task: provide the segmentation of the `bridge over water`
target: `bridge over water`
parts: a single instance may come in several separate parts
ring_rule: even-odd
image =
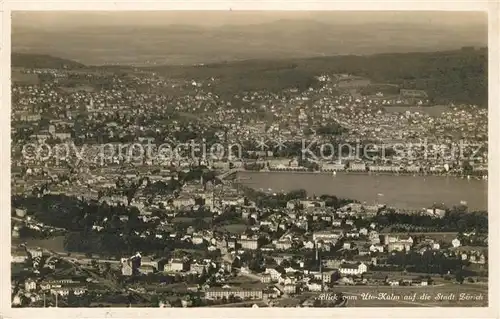
[[[223,181],[230,176],[237,173],[238,172],[244,171],[244,169],[242,168],[234,168],[225,171],[218,175],[217,178],[222,181]]]

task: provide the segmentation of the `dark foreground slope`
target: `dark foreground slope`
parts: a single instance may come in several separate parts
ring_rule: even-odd
[[[72,69],[77,69],[84,68],[86,65],[74,61],[51,56],[50,55],[40,54],[16,53],[12,53],[11,58],[11,67],[36,68],[44,68],[59,69],[63,68]]]

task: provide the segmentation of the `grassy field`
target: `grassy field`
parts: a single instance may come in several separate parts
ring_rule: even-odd
[[[225,230],[231,233],[239,234],[246,230],[247,226],[248,225],[242,224],[230,224],[222,226]]]
[[[39,83],[39,78],[37,74],[30,74],[24,73],[19,70],[13,69],[11,75],[12,73],[11,77],[12,83],[19,84],[35,85]]]
[[[18,245],[18,244],[26,242],[26,244],[30,247],[42,247],[40,248],[61,252],[65,251],[64,248],[64,240],[65,236],[56,236],[51,238],[45,239],[13,239],[12,241],[12,245]]]
[[[193,217],[188,217],[176,216],[172,221],[172,223],[191,223],[195,221],[197,219]],[[213,219],[210,217],[206,217],[202,219],[206,222],[209,222]]]

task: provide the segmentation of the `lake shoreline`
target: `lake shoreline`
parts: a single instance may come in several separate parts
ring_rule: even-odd
[[[288,171],[278,170],[270,170],[266,171],[262,170],[259,171],[255,170],[245,170],[241,171],[238,171],[237,174],[242,173],[248,173],[252,174],[257,173],[278,173],[299,174],[322,175],[329,175],[333,176],[340,175],[349,175],[372,176],[396,176],[429,177],[440,177],[462,179],[466,179],[468,178],[464,175],[438,174],[408,173],[377,172],[373,172],[367,171],[368,172],[358,171],[336,171],[336,174],[332,171],[314,171],[292,170]],[[478,176],[470,176],[470,180],[482,180],[486,181],[488,180]]]
[[[488,180],[473,178],[469,179],[456,176],[451,176],[396,174],[353,172],[339,172],[334,175],[330,172],[250,171],[239,171],[236,175],[235,181],[243,186],[259,190],[266,190],[270,192],[289,192],[293,190],[304,189],[309,196],[329,195],[356,200],[362,203],[375,204],[381,204],[402,209],[417,209],[428,208],[435,204],[442,204],[450,208],[466,201],[470,211],[488,211]]]

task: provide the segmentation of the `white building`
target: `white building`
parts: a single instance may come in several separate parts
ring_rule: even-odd
[[[28,253],[30,254],[32,258],[41,257],[42,257],[43,253],[43,251],[41,249],[37,248],[33,249],[28,249]]]
[[[308,283],[307,286],[308,290],[311,291],[316,292],[320,292],[322,289],[322,285],[318,283]]]
[[[366,272],[367,272],[367,266],[363,263],[349,264],[345,263],[340,265],[339,272],[343,275],[360,275]]]
[[[254,250],[258,249],[258,243],[257,239],[240,239],[240,243],[243,250],[244,249]]]
[[[379,244],[372,244],[370,247],[370,251],[373,252],[382,252],[380,253],[384,252],[384,246]]]
[[[25,282],[25,290],[28,291],[36,290],[37,284],[35,283],[37,282],[32,279],[27,279]]]
[[[332,231],[322,231],[314,232],[313,235],[313,241],[317,241],[321,240],[326,241],[336,240],[342,237],[343,235],[343,231],[341,230],[334,230]]]
[[[275,269],[273,268],[266,268],[265,273],[270,275],[272,280],[274,281],[278,280],[281,276],[281,273]]]
[[[179,259],[172,259],[169,263],[165,264],[164,269],[165,272],[181,272],[187,270],[186,264],[183,260]]]

